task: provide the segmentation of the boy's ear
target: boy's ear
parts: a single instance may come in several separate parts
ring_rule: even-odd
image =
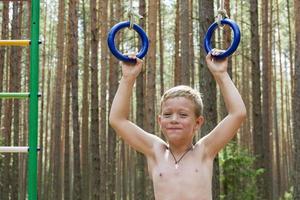
[[[161,125],[161,115],[158,115],[157,118],[158,124]]]
[[[195,129],[197,129],[201,128],[205,121],[204,117],[203,116],[199,116],[196,120],[196,125]]]

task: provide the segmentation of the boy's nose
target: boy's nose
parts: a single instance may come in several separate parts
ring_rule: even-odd
[[[177,122],[177,115],[175,114],[174,113],[171,117],[171,122]]]

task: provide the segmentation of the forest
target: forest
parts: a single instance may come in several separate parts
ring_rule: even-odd
[[[146,31],[149,41],[148,54],[143,59],[143,68],[136,81],[130,104],[130,114],[129,119],[148,132],[163,138],[157,119],[161,97],[166,90],[176,85],[187,85],[196,89],[202,94],[205,123],[194,139],[198,140],[209,133],[226,115],[227,111],[218,86],[206,65],[203,41],[209,26],[217,20],[218,10],[224,6],[228,17],[237,23],[241,32],[241,39],[238,48],[228,60],[228,73],[241,94],[247,109],[247,118],[232,141],[218,154],[213,163],[212,192],[214,200],[300,200],[300,11],[300,0],[121,0],[40,0],[39,7],[39,56],[38,60],[39,82],[38,114],[37,193],[38,199],[47,200],[100,200],[154,200],[153,185],[149,176],[146,158],[128,145],[117,135],[108,122],[109,112],[122,75],[120,63],[110,52],[107,43],[107,37],[111,28],[119,22],[128,21],[130,10],[144,17],[133,16],[132,20]],[[30,48],[24,47],[2,46],[1,40],[30,39],[31,6],[36,0],[0,0],[0,92],[26,92],[30,90]],[[0,146],[28,146],[29,137],[29,100],[4,98],[0,100]],[[0,153],[0,200],[28,200],[27,190],[28,184],[28,155],[24,153]],[[139,35],[131,29],[125,28],[120,31],[115,41],[120,52],[138,52],[140,48]],[[232,30],[228,26],[220,27],[215,31],[212,41],[215,48],[226,49],[230,46],[233,36]]]

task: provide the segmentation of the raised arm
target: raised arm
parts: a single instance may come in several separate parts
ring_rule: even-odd
[[[243,101],[237,89],[231,79],[227,71],[228,60],[226,59],[218,60],[220,59],[214,59],[212,55],[208,53],[206,60],[208,67],[215,79],[220,89],[228,114],[209,134],[202,139],[204,143],[206,148],[206,152],[209,157],[215,157],[220,150],[234,137],[246,117],[246,109]],[[216,54],[219,52],[214,52],[212,53]]]
[[[130,108],[130,102],[132,91],[136,78],[140,72],[142,68],[142,61],[138,59],[136,64],[122,63],[122,71],[123,75],[120,81],[118,89],[116,93],[111,107],[109,119],[110,124],[119,136],[127,143],[135,149],[140,152],[148,156],[152,155],[152,148],[155,142],[160,142],[160,139],[156,136],[148,133],[143,130],[132,122],[128,120]]]

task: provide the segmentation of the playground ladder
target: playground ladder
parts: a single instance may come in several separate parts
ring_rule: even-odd
[[[29,146],[23,147],[0,147],[0,153],[28,153],[28,187],[28,200],[37,200],[37,157],[38,149],[37,145],[38,137],[38,101],[39,91],[38,93],[39,85],[39,38],[40,4],[40,0],[32,0],[31,5],[31,23],[30,40],[0,40],[0,46],[30,46],[30,71],[29,92],[0,93],[0,98],[20,99],[29,98],[29,119],[28,124],[29,130]],[[12,1],[17,1],[15,0],[9,0]]]

